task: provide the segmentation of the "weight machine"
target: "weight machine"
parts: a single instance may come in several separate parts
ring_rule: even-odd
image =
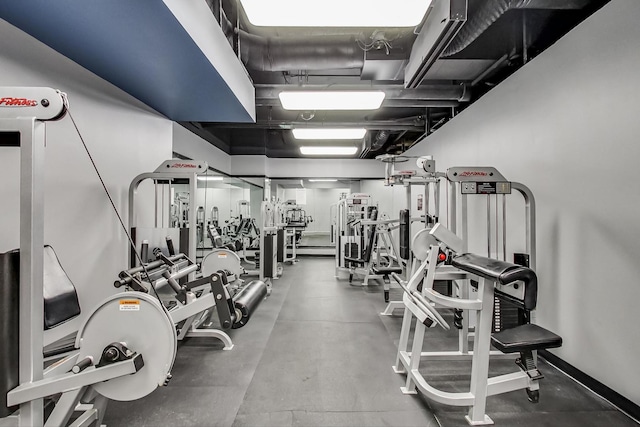
[[[366,249],[366,245],[370,240],[370,234],[373,230],[364,227],[361,223],[362,220],[369,219],[372,213],[378,209],[372,202],[369,194],[355,193],[350,195],[343,194],[341,199],[331,207],[331,214],[332,218],[331,227],[332,242],[336,245],[335,260],[335,276],[339,278],[339,273],[342,271],[352,274],[350,262],[345,258],[360,259]]]
[[[396,167],[397,164],[407,162],[409,157],[386,154],[375,158],[385,163],[385,185],[392,187],[398,185],[405,187],[405,209],[400,211],[398,220],[390,220],[387,226],[399,229],[399,248],[398,253],[400,260],[398,264],[405,267],[403,273],[405,285],[417,267],[413,262],[411,248],[411,227],[413,223],[423,224],[424,228],[431,228],[438,220],[438,214],[440,207],[440,183],[445,174],[436,172],[435,160],[430,156],[416,157],[416,165],[418,169],[404,168],[400,169]],[[384,284],[384,292],[385,302],[389,303],[381,315],[392,315],[394,310],[398,308],[404,308],[403,301],[389,301],[391,283],[385,279]],[[423,191],[418,196],[417,210],[425,213],[417,217],[411,218],[413,187]],[[387,270],[386,275],[401,273],[397,271]]]
[[[175,356],[177,341],[173,325],[157,300],[146,295],[115,294],[104,300],[87,315],[76,336],[73,347],[61,354],[53,356],[57,361],[44,369],[44,347],[52,342],[50,330],[80,314],[75,287],[64,271],[52,247],[44,245],[44,182],[45,122],[61,119],[68,111],[67,95],[50,88],[0,87],[0,98],[6,108],[0,108],[0,132],[19,133],[20,166],[20,249],[0,255],[0,325],[0,338],[3,343],[0,360],[0,415],[3,425],[32,426],[65,426],[76,412],[74,425],[87,426],[93,423],[101,424],[107,400],[134,400],[143,397],[168,381]],[[51,397],[59,394],[57,401]]]
[[[452,406],[466,406],[470,408],[466,419],[470,425],[485,425],[494,423],[486,414],[486,397],[525,388],[531,402],[537,402],[539,397],[539,381],[542,377],[536,365],[536,350],[562,346],[562,339],[548,330],[531,323],[537,299],[537,276],[532,268],[535,264],[535,203],[532,192],[523,184],[507,181],[495,168],[483,167],[449,168],[446,174],[450,189],[448,229],[438,222],[434,227],[420,230],[412,240],[413,253],[420,264],[407,282],[397,275],[391,275],[403,289],[404,315],[394,371],[407,374],[406,386],[402,388],[403,393],[414,394],[416,389],[432,400]],[[419,371],[422,360],[472,360],[471,381],[468,392],[447,392],[434,388]],[[506,261],[507,249],[507,197],[514,189],[523,196],[525,208],[525,241],[527,253],[514,254],[514,263]],[[468,253],[469,196],[485,195],[487,202],[487,257]],[[454,311],[454,325],[459,329],[458,349],[453,351],[422,351],[426,329],[438,325],[446,329],[451,328],[437,310],[445,308]],[[520,370],[512,373],[488,378],[489,357],[511,356],[514,352],[521,356],[515,361]],[[515,323],[505,324],[505,303],[514,307],[520,312]],[[435,288],[436,281],[451,282],[449,294],[440,292]],[[411,351],[407,351],[413,318],[416,322]],[[502,260],[498,259],[500,240],[500,229],[502,234]],[[454,231],[459,228],[463,237],[458,237]],[[499,351],[490,351],[491,342]],[[495,217],[495,229],[492,229],[492,217]],[[502,210],[497,201],[502,197]],[[472,338],[474,343],[472,351],[469,345]]]
[[[261,281],[253,281],[244,286],[234,272],[221,269],[207,275],[211,267],[208,257],[203,262],[202,270],[207,272],[204,277],[181,284],[177,282],[197,270],[197,265],[183,254],[171,254],[168,258],[160,250],[156,250],[156,260],[146,265],[146,270],[139,267],[123,271],[119,275],[119,279],[114,282],[116,289],[126,285],[127,290],[148,293],[152,287],[155,294],[167,309],[173,323],[176,327],[178,341],[188,337],[209,337],[221,340],[225,344],[224,351],[234,348],[231,338],[223,331],[208,327],[209,319],[215,306],[222,329],[226,330],[231,328],[236,329],[244,326],[267,294],[267,285]]]
[[[153,172],[140,174],[133,179],[129,188],[129,223],[131,238],[138,249],[144,243],[153,248],[160,248],[165,256],[169,256],[170,252],[185,254],[188,258],[196,259],[200,230],[204,231],[204,224],[199,231],[198,224],[198,209],[193,209],[197,204],[197,176],[205,176],[208,172],[208,166],[206,162],[201,162],[185,160],[166,160]],[[154,198],[152,204],[147,200],[144,207],[153,206],[152,221],[146,221],[141,218],[143,209],[139,205],[140,201],[139,189],[142,183],[148,180],[152,182]],[[139,265],[133,248],[129,248],[130,262],[130,269]],[[171,243],[177,242],[177,249],[167,247],[167,236]],[[189,274],[189,280],[195,279],[195,272]],[[143,257],[143,263],[151,261],[148,257]],[[202,208],[201,219],[204,223],[204,211]],[[181,190],[185,185],[187,190]]]

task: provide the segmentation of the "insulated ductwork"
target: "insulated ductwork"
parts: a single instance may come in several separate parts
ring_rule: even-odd
[[[475,13],[460,30],[457,35],[444,52],[441,57],[448,57],[457,54],[467,47],[489,28],[495,21],[508,11],[514,9],[551,9],[562,10],[581,9],[589,3],[589,0],[487,0]]]
[[[381,130],[376,133],[376,134],[372,139],[371,145],[370,149],[375,151],[381,149],[387,141],[391,133],[387,130]]]
[[[358,69],[363,67],[364,61],[364,52],[358,45],[354,36],[325,36],[307,37],[299,39],[267,38],[253,35],[240,30],[240,57],[249,69],[261,71],[319,70],[340,69]]]

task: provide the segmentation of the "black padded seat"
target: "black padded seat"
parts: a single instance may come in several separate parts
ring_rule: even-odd
[[[388,275],[394,273],[399,274],[403,272],[403,268],[398,266],[387,267],[383,267],[373,266],[372,269],[373,273],[377,275]]]
[[[0,339],[3,344],[0,348],[0,396],[5,396],[8,391],[16,387],[19,383],[19,334],[20,330],[19,317],[20,304],[19,300],[20,282],[20,250],[14,250],[6,253],[0,253]],[[80,314],[80,307],[76,291],[74,286],[62,268],[52,246],[44,246],[43,281],[44,309],[44,329],[50,329],[73,318]],[[0,418],[6,417],[15,411],[16,407],[7,407],[5,398],[1,398],[0,403]]]
[[[49,329],[59,325],[79,315],[81,311],[77,294],[75,287],[62,267],[55,252],[51,246],[46,245],[44,248],[44,269],[43,288],[45,308],[44,313],[45,329]]]
[[[524,309],[529,310],[535,309],[537,302],[537,277],[534,271],[526,267],[511,263],[468,253],[454,257],[452,260],[452,265],[459,269],[496,282],[503,285],[507,285],[516,281],[522,281],[525,287],[524,298]]]
[[[530,351],[550,348],[554,348],[562,346],[562,338],[554,333],[546,329],[534,324],[525,324],[508,329],[492,334],[492,343],[498,350],[504,353],[510,353]]]

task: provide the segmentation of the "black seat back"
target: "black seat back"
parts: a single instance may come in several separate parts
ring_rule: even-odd
[[[8,408],[6,404],[6,393],[19,384],[19,340],[20,326],[19,322],[20,296],[20,253],[18,249],[9,252],[0,254],[0,339],[2,343],[0,347],[0,394],[2,401],[0,405],[0,418],[10,415],[17,407]],[[63,269],[52,247],[47,245],[44,249],[44,268],[43,285],[44,307],[44,329],[50,329],[75,317],[80,314],[80,307],[76,291],[74,286]]]
[[[375,241],[376,233],[376,226],[377,225],[373,224],[368,226],[369,234],[369,238],[367,246],[365,247],[362,255],[362,259],[366,262],[370,261]],[[370,220],[375,221],[377,220],[378,212],[377,208],[373,207],[370,213],[369,218]]]

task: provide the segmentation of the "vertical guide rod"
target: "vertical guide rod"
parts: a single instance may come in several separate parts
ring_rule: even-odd
[[[28,384],[43,378],[43,327],[44,323],[43,280],[44,246],[44,160],[45,124],[33,118],[18,120],[18,126],[21,135],[20,162],[21,179],[20,184],[20,335],[19,351],[20,357],[19,379],[21,384]],[[36,426],[44,424],[43,399],[37,399],[20,405],[19,426]]]

